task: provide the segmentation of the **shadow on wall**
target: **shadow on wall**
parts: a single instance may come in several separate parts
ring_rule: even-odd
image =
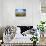
[[[0,27],[0,40],[3,40],[3,37],[4,27]]]

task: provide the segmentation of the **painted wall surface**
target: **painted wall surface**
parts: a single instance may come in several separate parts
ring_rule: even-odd
[[[2,20],[2,24],[3,26],[10,25],[26,25],[30,26],[28,25],[32,26],[30,25],[36,26],[38,23],[40,19],[40,0],[1,0],[3,1],[2,10],[3,13],[2,14],[3,19]],[[26,17],[16,17],[15,14],[15,9],[18,8],[22,9],[21,8],[23,9],[24,7],[26,10]]]
[[[0,0],[0,27],[2,23],[2,1]]]

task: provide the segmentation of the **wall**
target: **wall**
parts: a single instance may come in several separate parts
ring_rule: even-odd
[[[0,27],[2,23],[2,0],[0,0]]]
[[[2,24],[3,26],[8,25],[31,25],[36,26],[38,23],[40,19],[40,0],[3,0],[3,12],[2,16],[3,16]],[[16,17],[15,14],[15,9],[18,8],[25,8],[26,10],[26,17]]]

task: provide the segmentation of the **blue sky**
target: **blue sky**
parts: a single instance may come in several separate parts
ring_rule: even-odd
[[[24,12],[23,9],[16,9],[16,12]]]

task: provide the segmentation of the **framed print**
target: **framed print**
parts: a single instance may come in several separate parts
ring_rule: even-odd
[[[26,16],[26,9],[16,9],[15,12],[16,17],[22,17]]]

